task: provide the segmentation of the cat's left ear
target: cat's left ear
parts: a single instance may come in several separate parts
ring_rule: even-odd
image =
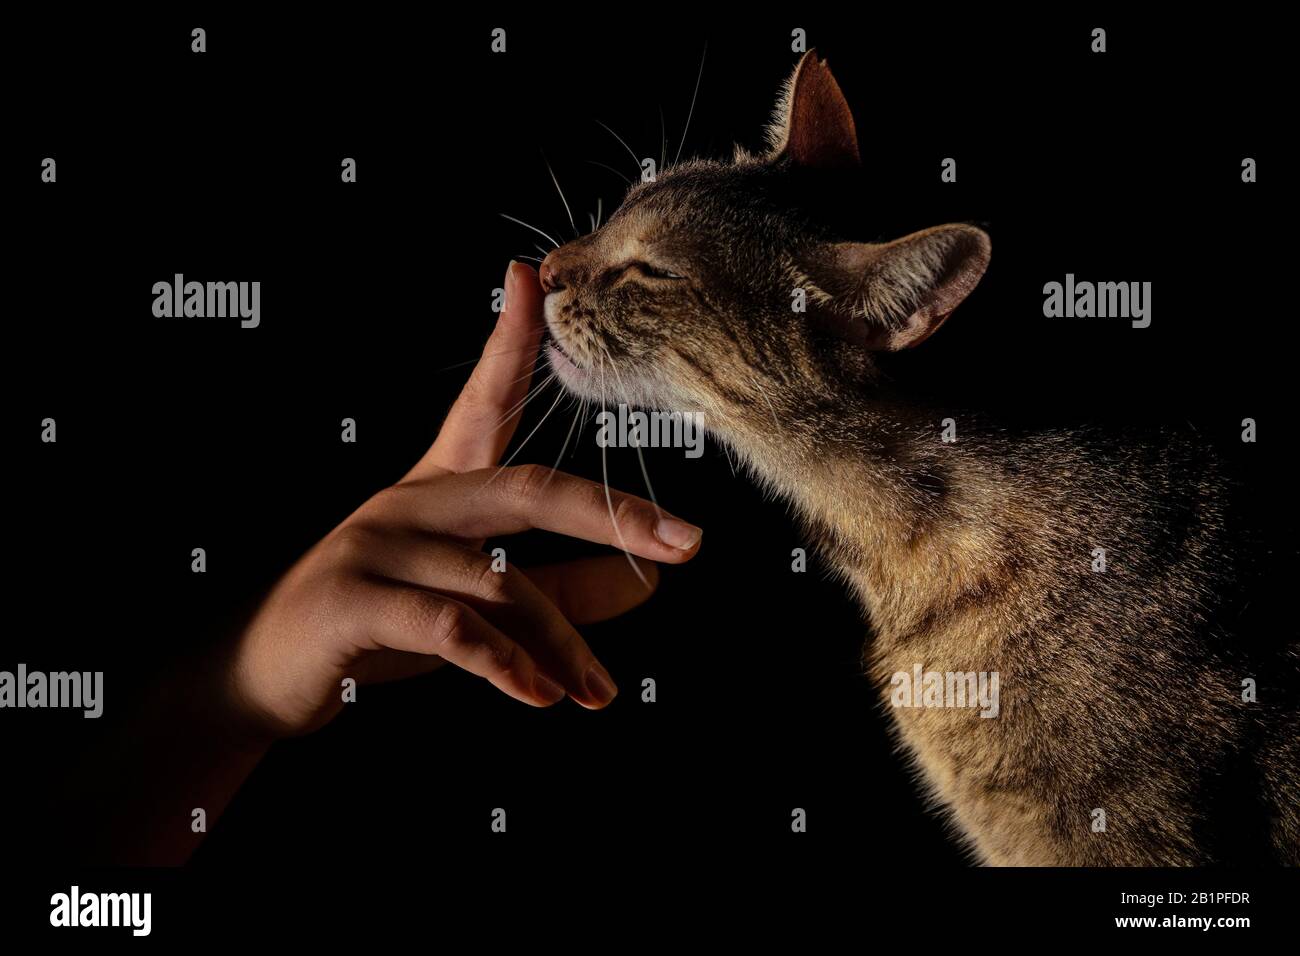
[[[805,53],[783,89],[773,121],[766,132],[771,149],[769,159],[789,158],[797,165],[815,168],[851,167],[861,164],[853,115],[844,96],[825,61],[820,59],[814,49]]]
[[[869,349],[892,351],[913,347],[932,335],[977,285],[991,261],[991,242],[985,231],[962,223],[928,228],[889,243],[829,243],[819,246],[805,270],[817,287],[808,307],[813,320],[839,337]]]

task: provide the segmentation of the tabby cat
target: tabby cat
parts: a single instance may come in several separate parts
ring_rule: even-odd
[[[990,267],[991,242],[984,230],[963,224],[938,225],[884,244],[858,241],[869,232],[855,120],[826,63],[808,52],[786,84],[762,155],[738,149],[732,162],[687,161],[630,190],[616,214],[599,229],[550,252],[541,266],[550,362],[567,389],[584,397],[669,410],[701,410],[711,434],[737,451],[765,487],[795,503],[810,536],[860,603],[870,630],[863,661],[925,786],[974,857],[984,863],[1022,865],[1180,865],[1254,860],[1300,862],[1300,726],[1294,705],[1300,654],[1290,640],[1264,661],[1251,660],[1219,622],[1234,571],[1225,504],[1228,480],[1214,455],[1176,433],[1136,442],[1098,430],[1061,428],[1016,435],[963,416],[956,442],[941,441],[941,420],[917,398],[900,394],[885,371],[892,353],[915,347],[940,328]],[[997,674],[1000,701],[995,717],[961,706],[897,706],[898,678],[918,672]],[[1099,572],[1094,548],[1120,542],[1122,554]],[[1259,681],[1257,702],[1242,692],[1246,677]]]

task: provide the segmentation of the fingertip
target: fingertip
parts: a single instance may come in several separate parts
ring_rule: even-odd
[[[619,690],[609,673],[598,661],[593,660],[583,677],[581,694],[573,692],[570,696],[583,707],[590,710],[600,710],[608,706],[618,694]]]
[[[498,318],[499,325],[507,324],[510,331],[520,333],[525,329],[531,333],[540,334],[542,327],[540,311],[540,285],[536,272],[524,262],[512,261],[507,271],[506,282],[505,305]]]
[[[548,677],[539,670],[534,676],[532,688],[533,694],[540,706],[547,707],[553,705],[568,696],[565,688]]]
[[[500,315],[504,315],[507,311],[514,294],[516,282],[516,273],[515,268],[519,263],[512,259],[508,264],[504,279],[504,303]]]
[[[672,563],[679,563],[689,560],[697,554],[702,540],[702,529],[674,517],[663,515],[656,522],[653,529],[656,540],[668,553],[666,560]]]
[[[675,565],[683,564],[692,560],[698,555],[701,545],[697,544],[688,549],[666,548],[663,549],[667,552],[663,558],[659,559],[661,563]]]
[[[541,288],[537,273],[529,264],[513,259],[507,269],[507,276],[506,305],[510,304],[512,295],[528,289]]]

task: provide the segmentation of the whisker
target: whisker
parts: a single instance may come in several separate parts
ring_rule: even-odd
[[[508,349],[504,349],[490,354],[482,355],[435,370],[437,372],[443,372],[453,370],[477,363],[481,360],[528,350],[536,347],[531,345],[527,345]]]
[[[771,414],[773,422],[779,433],[781,430],[781,426],[773,406],[766,392],[758,381],[750,375],[751,381],[767,405]]]
[[[702,56],[701,61],[689,112],[677,153],[674,160],[674,167],[678,163],[688,130],[693,116],[693,112],[697,97],[707,52],[707,44],[706,42]]]
[[[549,475],[543,485],[543,489],[548,485],[556,472],[559,468],[560,463],[564,456],[579,420],[583,407],[583,403],[575,398],[574,402],[575,408],[575,413],[572,421],[567,433],[563,444]]]
[[[540,362],[542,358],[539,353],[538,359],[535,360],[532,367],[520,376],[507,385],[513,385],[525,380],[537,373]]]
[[[522,413],[526,405],[530,403],[554,378],[556,374],[552,373],[537,385],[531,388],[529,392],[500,418],[489,431],[489,435],[496,431],[512,418]]]
[[[523,254],[519,254],[516,258],[526,259],[538,262],[539,264],[543,261],[542,257],[535,256]]]
[[[613,135],[624,147],[632,158],[639,171],[641,168],[641,160],[622,138],[611,128],[597,119],[596,122]]]
[[[488,481],[484,483],[484,488],[493,481],[509,466],[545,422],[555,408],[565,396],[565,392],[561,392],[551,406],[512,454],[506,460]]]
[[[598,202],[596,218],[596,227],[598,230],[602,222],[603,204],[603,198],[598,196]]]
[[[525,227],[548,239],[557,249],[561,244],[548,234],[526,222],[504,213],[499,213],[502,217]]]
[[[732,473],[733,477],[737,476],[735,465],[731,458],[729,451],[725,442],[722,442],[722,447]]]
[[[637,576],[648,590],[652,590],[646,578],[628,550],[626,543],[615,517],[608,478],[607,457],[607,451],[605,443],[601,442],[601,453],[602,479],[607,507],[616,536],[629,563]],[[603,408],[605,402],[604,362],[602,358],[601,366],[601,403]]]
[[[585,394],[581,399],[580,410],[580,418],[585,422],[590,403],[588,398]],[[577,454],[579,443],[575,442],[573,451],[570,454],[570,458]]]
[[[590,232],[595,232],[597,227],[594,213],[589,213]]]
[[[540,364],[542,360],[541,354],[535,359],[531,368],[518,377],[507,384],[507,388],[526,380],[538,373]],[[541,382],[529,389],[534,393],[538,391],[556,377],[556,373],[552,369]]]
[[[484,492],[491,483],[495,481],[509,465],[538,430],[565,394],[562,390],[555,401],[520,445],[486,482],[476,490],[471,497],[476,497]],[[493,434],[516,414],[522,414],[524,407],[558,376],[553,372],[530,392],[521,403],[516,403],[516,408],[506,414],[487,434]]]
[[[665,117],[661,103],[658,107],[661,129],[661,149],[659,169],[662,171],[666,163],[666,150],[667,146]]]
[[[601,167],[613,173],[618,176],[630,187],[632,184],[632,180],[620,171],[609,165],[595,160],[585,160],[587,163]]]
[[[640,467],[647,490],[658,517],[662,517],[662,512],[659,506],[649,475],[640,443],[636,442],[634,446]],[[613,372],[623,395],[628,396],[628,391],[621,377],[617,364],[602,343],[602,347],[609,362],[610,368]]]
[[[574,233],[576,238],[578,232],[569,205],[558,182],[558,180],[549,162],[543,153],[543,159],[545,164],[564,206]]]
[[[523,409],[541,390],[548,383],[544,381],[529,389],[523,398],[515,402],[489,430],[489,434],[493,433],[517,415],[522,413]]]
[[[647,468],[640,444],[639,443],[634,446],[636,451],[644,481],[653,506],[658,517],[662,517],[662,512],[658,504],[657,497],[655,493],[649,477]]]
[[[659,506],[656,495],[649,477],[645,460],[639,443],[634,445],[645,484],[657,517],[662,517],[662,512]]]

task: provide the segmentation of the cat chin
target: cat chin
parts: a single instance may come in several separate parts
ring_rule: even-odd
[[[571,391],[581,396],[587,396],[592,394],[591,382],[593,374],[588,370],[580,368],[563,352],[551,341],[545,347],[546,358],[562,384]]]
[[[625,371],[615,377],[607,377],[603,387],[592,370],[577,366],[554,342],[548,342],[544,349],[547,360],[563,387],[576,396],[611,405],[624,404],[645,408],[662,408],[669,409],[680,407],[674,402],[665,401],[659,390],[651,387],[650,383],[634,373]]]

